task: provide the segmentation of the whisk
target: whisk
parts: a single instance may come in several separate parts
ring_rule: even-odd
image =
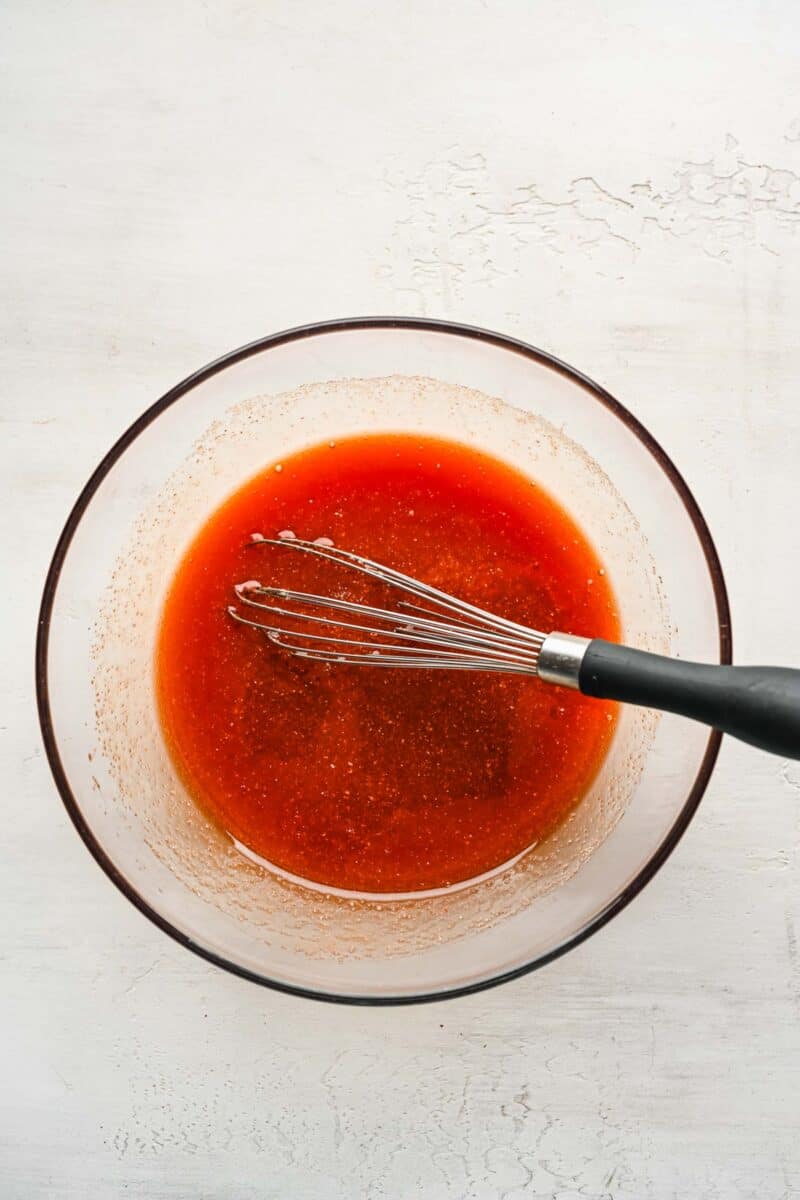
[[[291,536],[272,538],[254,535],[252,545],[280,546],[368,576],[403,596],[387,608],[248,581],[235,586],[237,604],[227,608],[232,619],[262,631],[273,645],[294,656],[311,661],[379,668],[499,672],[530,676],[595,697],[631,703],[670,712],[705,723],[753,745],[788,758],[800,759],[800,670],[777,667],[739,667],[703,664],[669,658],[610,642],[558,632],[543,633],[498,616],[361,555],[336,547],[325,538],[314,542]]]

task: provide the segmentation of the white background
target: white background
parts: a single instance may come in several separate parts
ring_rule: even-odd
[[[1,485],[2,935],[0,939],[0,1196],[4,1199],[142,1197],[146,1200],[406,1200],[781,1198],[800,1195],[800,962],[800,768],[726,742],[706,799],[678,851],[637,901],[590,942],[541,972],[487,994],[423,1008],[361,1011],[314,1004],[263,991],[198,961],[146,922],[100,874],[68,822],[42,756],[33,704],[32,661],[36,608],[49,556],[68,509],[97,460],[134,417],[176,381],[222,352],[260,335],[312,319],[381,312],[451,317],[512,333],[561,355],[606,385],[647,424],[684,472],[711,524],[730,584],[737,659],[799,662],[800,510],[796,477],[800,437],[800,18],[793,0],[616,0],[214,1],[8,0],[0,16],[3,89]]]

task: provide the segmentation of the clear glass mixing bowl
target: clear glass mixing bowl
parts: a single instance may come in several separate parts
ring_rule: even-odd
[[[40,719],[50,766],[69,813],[91,853],[126,896],[157,925],[200,956],[257,982],[306,996],[362,1003],[401,1003],[467,993],[538,967],[586,938],[625,906],[663,863],[690,821],[707,784],[719,748],[720,735],[675,717],[624,709],[607,761],[589,794],[555,835],[495,878],[420,899],[342,898],[280,878],[242,855],[227,836],[208,822],[184,793],[164,749],[154,704],[152,657],[161,604],[174,567],[198,526],[223,498],[264,466],[310,443],[367,431],[414,431],[449,436],[494,453],[542,482],[577,519],[606,562],[628,643],[705,661],[730,661],[729,616],[721,568],[704,519],[674,465],[637,420],[600,387],[559,361],[525,344],[485,331],[433,321],[375,318],[308,326],[263,339],[206,366],[160,399],[128,430],[99,465],[71,512],[49,568],[41,609],[36,669]]]

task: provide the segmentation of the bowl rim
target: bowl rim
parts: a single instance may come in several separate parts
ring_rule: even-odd
[[[203,946],[169,922],[138,893],[96,839],[72,791],[60,757],[50,705],[48,673],[48,643],[54,603],[61,571],[75,532],[97,489],[126,449],[163,411],[204,381],[251,356],[293,341],[345,331],[385,329],[439,333],[483,342],[527,358],[570,379],[594,397],[629,429],[649,452],[675,489],[692,523],[706,561],[717,611],[720,664],[732,662],[732,638],[728,595],[720,560],[706,520],[688,485],[667,453],[636,417],[603,387],[559,358],[524,341],[475,326],[432,318],[387,316],[340,318],[305,324],[256,339],[213,360],[171,388],[142,413],[115,442],[92,473],[70,511],[56,545],[45,580],[38,618],[35,657],[35,676],[38,717],[48,763],[65,808],[86,847],[107,876],[138,910],[171,938],[205,960],[240,977],[287,994],[342,1004],[381,1006],[415,1004],[469,995],[501,984],[545,966],[589,938],[626,907],[659,870],[680,841],[705,792],[719,752],[723,734],[711,729],[696,777],[681,809],[665,838],[632,880],[585,925],[536,959],[488,978],[436,992],[381,996],[342,994],[315,990],[268,977],[240,965]]]

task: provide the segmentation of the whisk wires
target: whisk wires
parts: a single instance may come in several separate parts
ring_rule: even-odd
[[[485,610],[373,560],[335,546],[293,537],[266,538],[255,534],[251,546],[277,546],[293,552],[307,554],[368,577],[415,600],[400,599],[391,607],[381,607],[331,596],[265,585],[254,579],[235,585],[236,603],[227,610],[235,621],[263,632],[275,646],[299,658],[321,662],[397,668],[497,671],[533,675],[545,635]]]

